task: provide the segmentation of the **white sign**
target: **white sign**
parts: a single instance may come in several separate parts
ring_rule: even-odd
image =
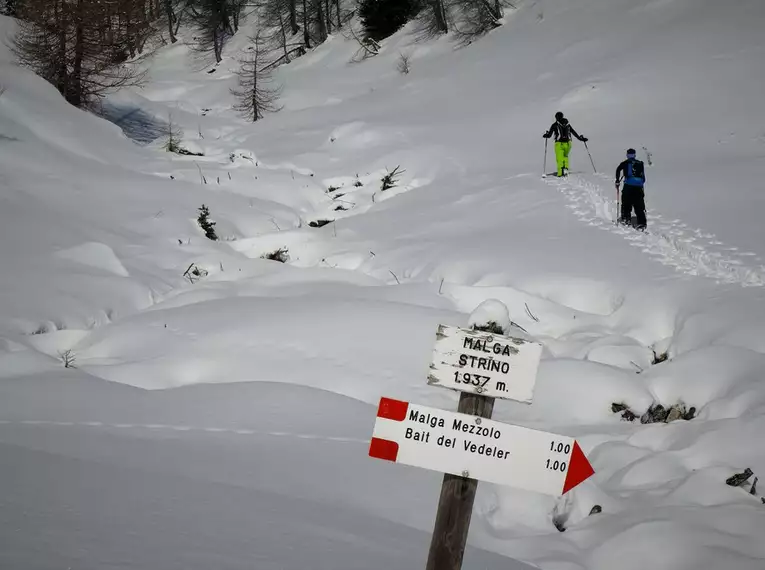
[[[543,345],[523,339],[443,325],[439,325],[427,384],[474,393],[489,397],[517,400],[523,402],[531,402]]]
[[[578,445],[572,438],[503,423],[466,414],[450,412],[382,397],[368,455],[372,457],[552,495],[563,495],[595,472]]]

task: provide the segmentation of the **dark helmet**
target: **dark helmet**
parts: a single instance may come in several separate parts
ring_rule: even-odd
[[[563,113],[559,111],[560,112],[556,112],[555,117],[555,119],[559,121],[564,118],[564,117]]]
[[[629,158],[635,158],[636,154],[636,153],[635,149],[631,148],[629,148],[626,153]]]
[[[568,119],[564,118],[561,118],[560,121],[561,124],[564,125],[568,125],[569,122]]]

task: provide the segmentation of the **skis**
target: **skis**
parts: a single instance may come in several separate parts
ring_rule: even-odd
[[[557,178],[564,178],[570,174],[584,174],[584,171],[568,171],[564,176],[560,177],[557,176],[557,172],[546,173],[542,175],[542,178],[552,177]]]

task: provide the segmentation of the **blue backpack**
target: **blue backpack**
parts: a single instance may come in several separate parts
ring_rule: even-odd
[[[629,159],[627,163],[625,182],[625,184],[632,186],[643,187],[645,183],[645,176],[644,165],[642,161],[635,159]]]

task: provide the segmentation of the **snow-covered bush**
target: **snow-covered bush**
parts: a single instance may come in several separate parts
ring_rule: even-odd
[[[205,235],[209,240],[217,241],[218,237],[215,231],[214,226],[217,224],[209,219],[210,213],[208,208],[203,204],[199,209],[199,214],[197,220],[199,225],[205,233]]]
[[[74,364],[76,359],[75,355],[72,350],[67,350],[59,353],[59,357],[65,368],[75,368]]]
[[[289,259],[288,250],[285,246],[272,252],[262,255],[261,258],[271,260],[277,261],[282,263],[286,263]]]
[[[405,53],[400,53],[397,65],[397,70],[403,75],[407,75],[411,70],[411,66],[410,62],[411,58],[411,54]]]
[[[397,166],[394,170],[390,172],[383,176],[381,180],[381,191],[385,191],[392,188],[396,186],[398,182],[397,176],[404,172],[399,170],[401,166]]]

